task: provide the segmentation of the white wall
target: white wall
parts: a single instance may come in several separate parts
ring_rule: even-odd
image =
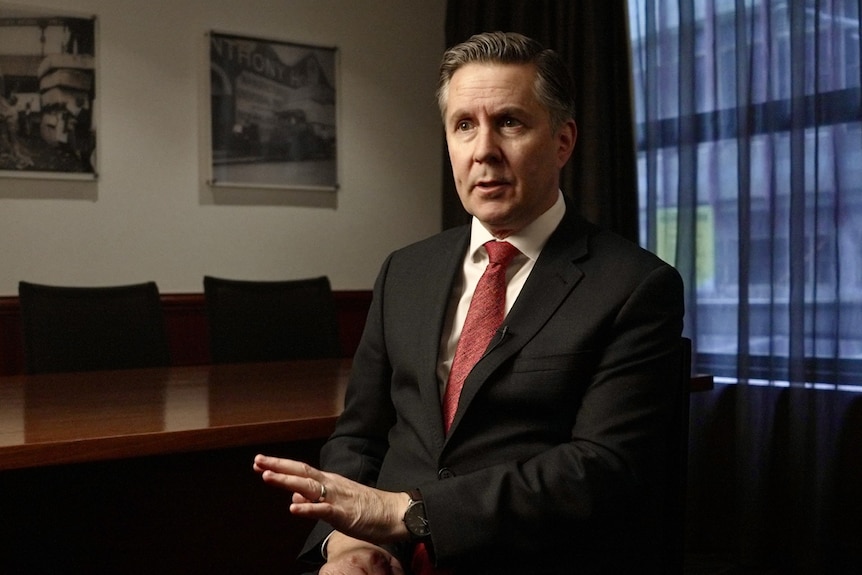
[[[0,178],[0,295],[16,295],[18,280],[71,285],[103,285],[155,280],[163,293],[201,292],[203,274],[255,279],[281,279],[328,274],[335,289],[370,289],[381,261],[391,250],[440,230],[440,210],[442,134],[433,97],[438,61],[444,47],[444,0],[31,0],[17,3],[97,16],[98,181],[94,182]],[[338,146],[340,191],[213,190],[205,184],[208,151],[200,134],[207,121],[204,105],[209,74],[204,36],[208,30],[338,48],[340,61]]]

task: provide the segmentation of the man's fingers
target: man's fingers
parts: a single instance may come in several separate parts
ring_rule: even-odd
[[[302,464],[297,461],[263,455],[257,455],[254,461],[257,468],[273,470],[282,473],[289,473],[296,474],[300,472],[302,468]]]
[[[261,472],[265,482],[282,487],[293,492],[302,499],[297,500],[294,496],[294,502],[299,503],[307,502],[318,503],[328,500],[333,495],[332,486],[327,487],[323,473],[305,464],[289,460],[281,460],[274,458],[255,459],[255,469]]]
[[[262,455],[257,455],[254,460],[254,466],[255,470],[260,471],[270,470],[278,473],[320,480],[322,476],[322,472],[304,462]]]

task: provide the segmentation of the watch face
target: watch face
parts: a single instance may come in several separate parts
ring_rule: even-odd
[[[415,537],[426,537],[430,535],[430,528],[425,513],[424,503],[420,501],[411,501],[405,514],[404,519],[405,524],[409,532]]]

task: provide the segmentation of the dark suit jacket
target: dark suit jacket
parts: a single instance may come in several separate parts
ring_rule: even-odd
[[[684,309],[681,278],[674,269],[650,253],[571,214],[571,208],[546,245],[505,322],[505,335],[498,335],[466,381],[450,435],[444,435],[436,370],[441,333],[452,286],[461,268],[469,236],[469,226],[450,230],[392,253],[377,278],[368,322],[355,357],[344,412],[321,454],[321,467],[385,490],[421,489],[432,531],[432,552],[439,564],[457,567],[459,573],[655,573],[657,495],[662,487],[670,411],[678,379],[678,352]],[[312,553],[329,528],[320,524],[307,543],[306,553]]]

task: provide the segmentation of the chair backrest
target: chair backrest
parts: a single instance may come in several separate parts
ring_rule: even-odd
[[[21,307],[27,370],[32,373],[103,370],[166,366],[170,364],[170,355],[158,287],[155,282],[117,286],[95,287],[71,287],[36,284],[22,281],[19,285],[19,298]]]
[[[204,276],[204,288],[209,326],[211,356],[214,363],[227,363],[339,357],[341,352],[334,298],[328,278],[324,276],[315,278],[279,281],[257,281],[228,279]]]

